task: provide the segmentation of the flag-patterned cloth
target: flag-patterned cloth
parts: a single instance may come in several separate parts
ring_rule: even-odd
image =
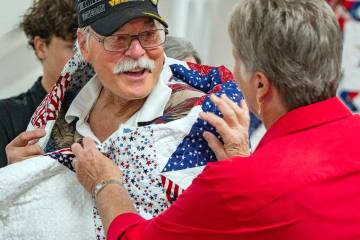
[[[342,90],[339,95],[342,100],[348,107],[351,111],[356,112],[360,112],[360,90],[358,91],[350,91]]]

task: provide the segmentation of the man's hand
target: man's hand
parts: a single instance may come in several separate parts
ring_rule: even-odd
[[[78,180],[82,185],[90,194],[94,194],[94,189],[96,184],[105,180],[110,179],[122,179],[122,174],[116,165],[108,158],[101,153],[96,147],[94,141],[89,138],[84,138],[82,144],[84,145],[82,146],[78,143],[74,143],[71,148],[75,156],[75,159],[73,164],[75,169]]]
[[[249,111],[247,105],[243,99],[240,107],[235,103],[229,99],[226,95],[222,95],[220,98],[215,95],[211,95],[211,99],[217,106],[223,115],[223,118],[220,117],[212,113],[200,113],[200,117],[212,125],[222,137],[224,144],[222,144],[216,136],[209,132],[204,132],[203,136],[215,154],[218,160],[226,159],[235,156],[250,156],[248,128],[250,123]]]
[[[101,153],[96,147],[94,141],[89,138],[84,138],[81,145],[78,143],[74,143],[71,148],[76,157],[73,163],[78,180],[81,184],[90,194],[94,194],[94,189],[96,184],[105,180],[112,179],[122,179],[122,174],[116,165],[108,158]],[[121,186],[113,184],[109,184],[95,199],[104,228],[106,234],[111,222],[119,215],[128,212],[132,212],[137,213],[130,199],[126,190]]]
[[[43,150],[41,148],[37,143],[41,137],[45,137],[46,133],[44,129],[37,129],[31,131],[23,132],[20,134],[7,145],[5,149],[8,161],[8,164],[12,164],[32,157],[44,154]]]

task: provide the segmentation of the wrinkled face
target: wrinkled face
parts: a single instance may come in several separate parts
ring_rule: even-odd
[[[44,47],[44,53],[41,59],[43,67],[45,73],[54,84],[56,82],[64,66],[67,62],[73,55],[73,40],[64,40],[59,37],[53,36],[51,39],[49,44]]]
[[[105,50],[103,44],[98,41],[92,36],[88,45],[87,54],[83,54],[86,60],[92,64],[104,88],[109,91],[117,97],[126,101],[145,98],[151,93],[159,78],[164,61],[164,54],[163,47],[161,46],[149,49],[144,49],[141,45],[138,39],[133,39],[128,49],[120,52],[112,52]],[[118,31],[113,34],[125,34],[136,35],[143,32],[156,29],[156,27],[153,20],[149,18],[137,18],[122,26]],[[140,67],[136,67],[119,73],[114,73],[114,69],[117,64],[120,64],[127,60],[138,60],[142,58],[153,60],[155,64],[153,70]]]
[[[237,83],[245,98],[247,105],[248,103],[249,110],[256,114],[257,113],[256,108],[257,110],[256,93],[256,86],[255,81],[252,81],[254,74],[254,73],[246,71],[245,67],[242,61],[241,60],[239,55],[236,50],[233,50],[233,55],[235,60],[234,73],[235,80]]]

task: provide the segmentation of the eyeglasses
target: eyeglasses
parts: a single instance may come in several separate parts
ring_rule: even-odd
[[[94,32],[91,34],[98,42],[102,44],[105,50],[112,52],[122,52],[127,50],[130,46],[132,41],[136,38],[140,43],[140,44],[144,49],[148,49],[155,48],[161,45],[165,42],[168,31],[167,29],[156,29],[152,30],[146,31],[140,33],[136,35],[124,34],[116,34],[106,37],[100,37]]]

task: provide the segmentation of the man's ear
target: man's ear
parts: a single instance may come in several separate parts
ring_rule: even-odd
[[[89,60],[89,54],[87,41],[87,37],[85,33],[81,31],[77,31],[77,39],[81,53],[84,59],[87,61]]]
[[[255,76],[255,81],[256,87],[255,85],[256,91],[256,98],[258,102],[258,103],[262,103],[266,97],[270,92],[271,88],[271,85],[269,80],[267,76],[261,72],[255,72],[254,78]]]
[[[35,36],[33,40],[34,50],[36,55],[40,60],[41,61],[45,60],[47,56],[47,45],[45,40],[38,36]]]

